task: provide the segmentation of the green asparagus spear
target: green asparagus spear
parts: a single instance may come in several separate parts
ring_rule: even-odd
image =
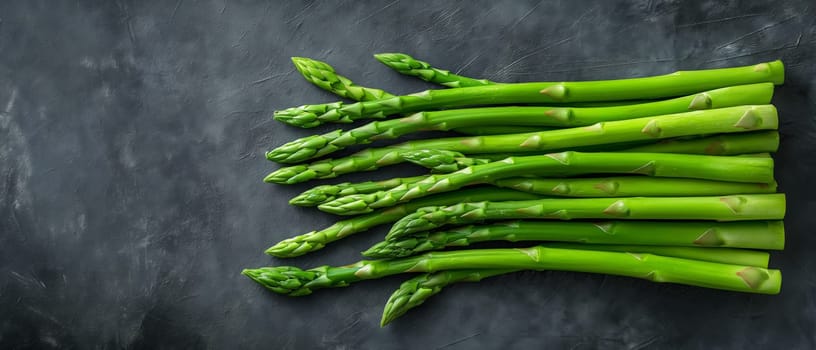
[[[427,176],[415,176],[417,177],[397,178],[380,181],[371,181],[359,183],[349,183],[349,182],[331,185],[323,185],[312,188],[290,199],[289,203],[298,206],[315,206],[332,200],[339,197],[354,194],[371,193],[383,190],[387,190],[400,185],[412,183],[425,179]]]
[[[403,315],[409,310],[423,304],[425,300],[438,293],[445,287],[451,284],[461,282],[478,282],[486,278],[519,271],[519,269],[467,269],[463,270],[447,270],[431,273],[424,273],[410,279],[402,284],[389,298],[384,308],[381,323],[382,327]],[[672,257],[682,257],[707,261],[713,258],[717,262],[732,264],[740,264],[735,261],[742,261],[744,265],[755,266],[763,268],[767,267],[767,254],[743,250],[731,250],[725,251],[726,255],[720,255],[721,250],[699,249],[694,249],[690,251],[676,251],[675,247],[656,247],[642,246],[638,247],[614,246],[605,246],[611,251],[625,251],[631,253],[648,253]],[[596,246],[590,245],[583,246],[574,244],[567,246],[548,244],[547,247],[604,250]]]
[[[665,143],[652,143],[648,144],[622,143],[610,145],[580,147],[571,150],[582,152],[604,151],[609,152],[629,152],[638,151],[646,153],[675,153],[708,154],[732,153],[738,155],[755,156],[759,155],[769,157],[766,152],[771,152],[776,150],[778,146],[778,133],[774,131],[751,133],[752,135],[717,135],[704,138],[679,141],[675,140]],[[529,156],[534,154],[525,153],[477,154],[472,157],[466,157],[458,152],[439,150],[418,150],[401,153],[404,160],[429,169],[435,173],[450,173],[474,165],[484,164],[514,156]],[[749,153],[758,151],[762,153]],[[728,147],[727,151],[724,147]]]
[[[486,164],[491,160],[465,157],[462,153],[444,150],[416,150],[402,153],[402,158],[407,161],[427,168],[436,173],[450,173],[470,166]]]
[[[350,215],[368,212],[376,208],[386,207],[433,193],[452,191],[471,184],[487,183],[506,178],[525,176],[571,176],[583,174],[604,173],[636,174],[660,177],[692,178],[734,182],[773,183],[773,160],[769,158],[741,157],[729,157],[649,153],[582,153],[569,151],[545,155],[524,157],[511,157],[504,160],[465,168],[454,173],[428,176],[427,179],[409,185],[399,186],[387,191],[341,197],[318,206],[321,210],[342,215]]]
[[[406,178],[396,178],[383,181],[371,181],[359,183],[343,183],[332,185],[321,185],[308,190],[291,199],[289,204],[300,206],[315,206],[335,199],[339,197],[355,194],[371,193],[390,189],[400,185],[414,183],[426,179],[426,175]],[[449,173],[469,166],[488,163],[488,160],[463,157],[462,153],[440,150],[418,150],[416,151],[406,151],[400,155],[408,161],[430,169],[434,172]]]
[[[775,152],[779,144],[779,133],[775,131],[758,131],[748,133],[715,135],[707,137],[681,140],[677,139],[663,140],[657,143],[630,147],[622,152],[642,152],[665,153],[688,153],[718,155],[734,155],[767,152]]]
[[[394,95],[385,91],[375,88],[356,85],[348,78],[337,73],[332,66],[325,62],[303,57],[292,57],[292,61],[297,69],[303,76],[308,81],[315,85],[336,95],[357,101],[370,101],[394,97]],[[488,128],[476,127],[454,129],[456,132],[467,135],[485,135],[508,134],[517,134],[525,132],[532,132],[541,131],[546,128],[543,127],[505,126],[496,126]],[[436,76],[442,76],[444,80],[440,82],[431,79],[430,82],[435,83],[440,83],[447,82],[449,78],[441,75]],[[755,104],[764,103],[768,102],[756,102]],[[465,79],[471,78],[461,77]]]
[[[338,74],[333,67],[324,62],[308,58],[298,57],[293,57],[292,61],[297,69],[307,80],[324,89],[337,95],[357,101],[369,101],[394,97],[394,95],[379,89],[368,87],[363,87],[356,85],[348,78]],[[447,71],[438,69],[420,61],[406,62],[414,68],[399,72],[415,73],[407,75],[417,76],[426,81],[452,87],[462,87],[486,85],[484,80],[479,80],[452,74]],[[409,67],[396,62],[392,65],[379,60],[392,68],[399,67]],[[420,74],[420,69],[424,71]]]
[[[304,77],[308,81],[322,88],[339,96],[357,101],[368,101],[394,97],[394,95],[380,89],[356,85],[348,78],[337,73],[333,67],[326,63],[312,59],[300,57],[293,57],[292,59],[297,69]],[[505,126],[505,127],[498,126],[489,128],[481,127],[476,127],[457,129],[453,130],[459,133],[470,135],[504,134],[543,131],[544,127]],[[436,83],[438,81],[431,80],[429,81]],[[756,104],[763,103],[768,102],[756,102]]]
[[[327,179],[350,173],[364,171],[372,171],[384,166],[397,164],[405,161],[402,155],[413,150],[445,149],[451,145],[439,144],[435,140],[423,141],[406,142],[396,147],[370,148],[343,158],[322,160],[309,164],[304,164],[281,168],[269,174],[263,181],[270,183],[293,184],[308,181],[314,179]],[[741,134],[730,134],[718,135],[689,140],[680,140],[643,146],[639,145],[634,148],[619,150],[610,145],[610,149],[620,152],[629,152],[635,150],[639,153],[676,153],[722,155],[731,155],[748,153],[775,152],[779,144],[779,137],[776,131],[761,131]],[[495,153],[498,159],[488,154],[475,154],[473,158],[497,160],[506,158],[504,153]]]
[[[394,95],[379,89],[355,85],[351,80],[336,73],[333,67],[324,62],[302,57],[293,57],[292,60],[296,68],[304,77],[308,81],[321,88],[337,95],[357,101],[370,101],[380,99],[396,97]],[[309,113],[321,113],[331,108],[343,106],[343,102],[334,102],[312,106],[305,106],[299,109],[298,113],[306,113],[305,119],[313,118]],[[298,126],[306,128],[319,125],[322,123],[306,123]],[[293,125],[299,124],[297,120],[301,120],[297,116],[293,116],[295,120],[286,123]]]
[[[304,234],[283,240],[266,250],[267,254],[278,257],[295,257],[321,249],[327,244],[353,234],[365,231],[376,226],[389,223],[393,223],[407,214],[413,212],[422,207],[437,205],[450,205],[463,202],[484,201],[528,200],[541,197],[537,195],[508,189],[490,187],[476,187],[448,193],[443,193],[371,213],[340,221],[324,229]]]
[[[390,68],[402,74],[417,77],[425,81],[454,88],[480,86],[485,85],[502,84],[482,79],[475,79],[452,74],[448,71],[435,68],[426,62],[418,60],[406,54],[400,53],[383,53],[374,55],[376,59]],[[589,107],[601,107],[650,102],[654,100],[625,100],[623,101],[599,102],[596,101],[571,103],[572,106]],[[479,134],[495,134],[529,132],[533,132],[536,130],[529,130],[527,131],[476,133]],[[464,132],[463,133],[470,134],[470,132]]]
[[[441,150],[418,150],[400,153],[404,160],[409,162],[431,170],[432,173],[450,173],[470,166],[484,164],[502,160],[508,157],[521,156],[531,156],[537,154],[526,154],[522,153],[513,155],[507,154],[501,154],[501,157],[496,157],[490,154],[482,154],[485,158],[460,157],[461,153],[457,152]],[[583,152],[592,151],[622,152],[628,152],[628,149],[618,150],[616,145],[609,145],[608,149],[604,150],[595,149],[579,148],[573,149],[573,151]],[[770,154],[766,152],[758,153],[739,154],[735,156],[761,157],[770,158]]]
[[[425,81],[442,85],[453,88],[467,87],[489,85],[497,83],[482,79],[475,79],[457,75],[445,70],[438,69],[425,62],[416,59],[408,55],[400,53],[382,53],[373,55],[376,59],[390,68],[402,74],[417,77]]]
[[[780,271],[751,266],[725,264],[647,254],[556,248],[536,246],[530,248],[465,250],[448,252],[435,252],[413,257],[388,260],[366,260],[340,267],[323,266],[307,270],[287,266],[246,269],[242,273],[274,292],[294,296],[307,295],[320,288],[342,287],[361,280],[372,279],[403,273],[432,272],[459,269],[512,269],[557,270],[608,274],[641,278],[657,282],[675,283],[733,291],[768,294],[777,294],[781,286],[781,276]]]
[[[393,139],[409,133],[425,130],[448,130],[460,127],[483,125],[522,124],[548,126],[579,126],[592,124],[592,126],[520,134],[481,136],[477,140],[494,148],[505,147],[500,152],[516,152],[548,150],[571,147],[705,134],[739,132],[777,128],[776,109],[771,105],[749,105],[662,115],[652,105],[671,104],[673,99],[641,105],[590,108],[502,107],[422,112],[403,118],[370,123],[349,131],[336,130],[325,134],[308,136],[285,144],[266,153],[267,159],[283,163],[294,163],[327,155],[353,145],[367,144],[380,139]],[[680,104],[674,103],[675,109],[665,108],[670,112],[686,111],[688,107],[686,97]],[[476,137],[450,139],[458,144],[471,141]],[[758,98],[748,98],[754,101],[770,100],[770,92]],[[473,149],[467,145],[448,150],[463,151]],[[547,117],[548,112],[558,111],[561,117]],[[773,88],[771,84],[757,84],[748,87],[768,87]],[[745,87],[733,87],[729,89],[741,89]]]
[[[324,62],[304,57],[292,57],[292,61],[297,69],[303,76],[306,80],[323,89],[337,95],[357,101],[370,101],[395,97],[395,96],[385,91],[376,88],[364,87],[356,85],[349,79],[336,73],[333,67]]]
[[[394,95],[380,89],[355,85],[350,79],[337,73],[333,67],[326,63],[312,59],[299,57],[292,57],[296,67],[306,80],[322,88],[339,96],[358,101],[368,101],[394,97]],[[521,133],[544,131],[552,128],[519,126],[478,126],[452,129],[455,132],[468,135],[487,135]],[[763,102],[759,101],[755,102],[749,101],[744,104],[763,104],[770,100]],[[611,103],[596,103],[606,107]],[[429,81],[433,83],[442,83],[433,80]],[[639,102],[624,101],[632,104]],[[653,101],[640,101],[644,103]]]
[[[425,207],[405,216],[394,224],[385,239],[394,240],[412,233],[430,230],[446,225],[457,224],[467,224],[492,220],[525,219],[553,219],[557,220],[590,219],[647,220],[707,220],[726,221],[749,220],[781,220],[785,213],[785,194],[763,194],[749,195],[740,195],[705,197],[654,197],[543,199],[518,201],[461,203],[450,206]]]
[[[597,245],[577,243],[553,242],[549,242],[542,245],[551,248],[560,248],[580,250],[625,252],[638,254],[645,253],[654,254],[667,257],[674,257],[702,261],[736,265],[742,265],[767,268],[769,260],[769,253],[764,251],[728,248],[711,248],[664,246],[638,245]]]
[[[637,176],[619,176],[621,177],[595,178],[516,178],[501,179],[493,182],[495,186],[511,188],[521,191],[551,196],[578,197],[617,197],[640,196],[697,196],[758,193],[776,193],[776,183],[743,183],[677,178],[656,178]]]
[[[730,86],[769,82],[780,85],[784,80],[784,68],[780,60],[751,66],[694,71],[682,71],[666,75],[642,78],[600,81],[568,82],[553,83],[549,82],[501,84],[443,90],[428,90],[413,94],[372,101],[359,102],[347,105],[340,103],[333,103],[321,105],[306,105],[275,112],[274,119],[293,125],[303,127],[313,127],[326,122],[337,122],[346,123],[365,118],[382,119],[389,115],[445,108],[485,105],[540,103],[566,103],[590,101],[614,101],[636,99],[652,99],[679,96]]]
[[[777,131],[766,130],[762,131],[732,134],[720,134],[702,137],[685,137],[663,140],[656,142],[623,144],[605,145],[579,148],[582,151],[604,151],[646,153],[674,153],[720,155],[734,155],[769,152],[774,152],[778,149],[779,141],[779,135]],[[469,157],[494,161],[513,156],[526,156],[530,153],[482,153],[468,154]]]
[[[749,221],[727,222],[687,221],[669,223],[657,221],[618,221],[598,222],[576,221],[519,221],[501,222],[490,225],[472,225],[435,232],[424,231],[397,237],[377,243],[362,254],[370,258],[392,258],[409,256],[432,250],[440,250],[451,246],[461,247],[480,242],[495,241],[554,241],[577,242],[595,244],[625,244],[675,246],[720,247],[780,250],[784,248],[784,227],[781,221]]]
[[[553,196],[578,197],[602,197],[715,195],[749,193],[772,193],[776,191],[776,183],[765,184],[761,183],[755,184],[672,178],[648,178],[637,176],[623,176],[621,177],[595,178],[536,178],[524,177],[501,179],[491,183],[496,186],[510,188],[520,191]],[[371,181],[359,183],[345,183],[317,186],[302,193],[290,200],[290,204],[300,206],[316,206],[346,195],[371,193],[391,189],[400,185],[418,182],[427,178],[425,175],[405,178],[397,178],[381,181]],[[487,160],[463,158],[462,163],[453,160],[449,163],[442,163],[435,170],[456,170],[473,165],[476,160],[487,164]],[[431,168],[420,156],[423,152],[418,151],[410,155],[417,157],[415,161]],[[427,152],[435,156],[437,151]]]

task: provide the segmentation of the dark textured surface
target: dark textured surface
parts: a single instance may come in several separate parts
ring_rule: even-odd
[[[815,234],[816,189],[808,184],[816,166],[815,89],[816,5],[811,1],[658,1],[422,2],[418,1],[317,3],[241,1],[0,1],[0,348],[269,348],[273,349],[492,348],[816,348]],[[604,79],[665,73],[675,70],[753,64],[781,57],[787,65],[787,82],[774,97],[783,118],[781,152],[776,155],[780,188],[789,194],[788,249],[772,255],[772,266],[782,268],[785,278],[780,296],[753,296],[612,277],[554,272],[525,272],[452,287],[384,330],[377,328],[382,305],[402,279],[395,277],[295,298],[272,295],[239,274],[241,268],[284,263],[306,267],[356,261],[359,252],[383,236],[386,227],[339,242],[318,253],[290,261],[272,261],[261,250],[282,238],[330,225],[332,216],[286,205],[288,198],[314,183],[290,187],[262,184],[261,178],[276,167],[262,158],[262,151],[311,132],[274,123],[268,116],[273,109],[337,99],[303,81],[288,61],[291,55],[325,59],[359,83],[407,93],[430,86],[391,72],[371,58],[371,53],[400,50],[466,75],[503,81]],[[346,177],[342,180],[392,176],[416,169],[396,167],[385,171]]]

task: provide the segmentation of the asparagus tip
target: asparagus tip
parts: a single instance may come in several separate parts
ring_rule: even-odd
[[[364,256],[368,258],[378,259],[403,257],[406,256],[411,255],[411,250],[401,247],[397,244],[390,241],[382,241],[377,243],[361,253]]]
[[[298,68],[305,58],[303,57],[293,56],[295,57],[291,57],[291,61],[292,61],[296,68]]]
[[[285,184],[293,184],[310,180],[318,176],[317,172],[307,166],[301,165],[297,165],[295,166],[283,167],[271,173],[264,178],[264,182],[268,183]]]
[[[383,327],[404,314],[411,309],[422,305],[429,297],[440,292],[446,283],[444,278],[440,278],[440,274],[435,274],[425,273],[410,279],[401,284],[397,290],[390,296],[384,307],[381,322],[381,327]]]
[[[279,294],[284,294],[292,296],[299,296],[311,294],[312,290],[310,286],[311,282],[322,282],[318,279],[326,274],[319,269],[305,270],[296,267],[286,266],[279,266],[277,267],[265,267],[254,269],[243,269],[242,274],[272,291]]]
[[[400,53],[377,53],[373,55],[378,61],[388,64],[386,63],[393,61],[398,61],[404,58],[409,58],[410,56]]]
[[[340,215],[351,215],[367,213],[373,211],[369,204],[365,199],[365,195],[359,194],[352,195],[336,198],[328,202],[318,205],[319,210],[330,213]]]
[[[263,252],[266,254],[275,257],[291,257],[291,252],[292,242],[287,240],[279,242],[272,246],[268,248]]]
[[[277,171],[267,175],[263,180],[266,183],[280,183],[278,180],[278,176],[276,175]]]

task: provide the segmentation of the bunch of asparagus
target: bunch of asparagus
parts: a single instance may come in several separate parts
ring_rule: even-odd
[[[266,153],[268,160],[292,165],[278,169],[265,178],[266,183],[292,184],[408,162],[430,169],[427,175],[377,181],[316,186],[289,200],[292,205],[311,206],[336,215],[354,215],[327,228],[282,240],[265,251],[280,259],[314,252],[341,238],[384,224],[394,224],[384,240],[363,252],[368,259],[344,266],[322,266],[306,270],[289,266],[246,269],[242,273],[274,292],[298,297],[323,288],[348,286],[352,282],[403,273],[422,273],[402,284],[386,303],[381,324],[387,324],[454,282],[470,282],[521,270],[561,270],[608,274],[740,292],[777,294],[781,286],[780,270],[768,269],[768,251],[784,248],[785,196],[776,193],[771,152],[776,152],[779,142],[777,110],[770,102],[775,84],[784,82],[784,69],[780,60],[743,67],[678,72],[660,76],[606,81],[501,83],[455,75],[403,54],[375,54],[376,59],[400,73],[449,88],[398,96],[376,88],[358,86],[323,62],[305,58],[292,58],[297,70],[312,84],[353,101],[301,106],[275,112],[275,120],[307,129],[323,124],[375,120],[361,126],[302,138],[285,144]],[[350,147],[429,130],[456,132],[458,136],[417,140],[364,150],[341,158],[314,160]],[[510,249],[475,249],[435,252],[489,241],[531,242],[532,246]]]

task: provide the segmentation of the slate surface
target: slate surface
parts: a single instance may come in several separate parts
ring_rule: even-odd
[[[627,348],[816,348],[815,216],[816,192],[808,184],[814,171],[816,6],[812,1],[450,1],[332,2],[190,1],[1,1],[0,5],[0,348],[215,348],[327,349]],[[357,82],[405,94],[431,86],[391,72],[369,57],[375,52],[402,51],[463,74],[500,81],[604,79],[666,73],[674,70],[745,65],[780,58],[787,64],[787,82],[774,97],[782,117],[782,147],[776,157],[780,188],[789,194],[787,250],[773,254],[772,265],[785,271],[782,295],[770,297],[735,294],[621,278],[557,272],[526,272],[452,287],[386,329],[377,328],[382,305],[401,279],[394,277],[296,299],[269,294],[239,274],[241,268],[286,263],[304,267],[352,262],[385,232],[385,227],[348,239],[315,254],[282,263],[262,255],[262,249],[282,238],[327,226],[334,218],[314,210],[289,207],[285,200],[312,184],[288,187],[262,184],[260,178],[277,167],[263,159],[262,151],[315,131],[298,130],[269,120],[273,109],[337,99],[303,81],[287,60],[294,55],[326,60]],[[385,171],[342,178],[351,181],[418,172],[414,167],[394,167]]]

